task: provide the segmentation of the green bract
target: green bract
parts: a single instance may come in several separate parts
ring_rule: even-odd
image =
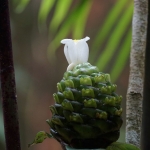
[[[47,121],[51,128],[50,131],[51,135],[61,143],[61,144],[76,148],[105,148],[113,142],[118,141],[120,131],[119,131],[123,121],[121,117],[122,111],[121,105],[122,97],[116,94],[115,91],[117,86],[111,83],[109,74],[101,73],[97,67],[93,66],[89,63],[83,63],[75,66],[72,70],[65,72],[64,77],[57,85],[58,92],[54,94],[53,93],[55,104],[49,107],[52,113],[52,118]]]

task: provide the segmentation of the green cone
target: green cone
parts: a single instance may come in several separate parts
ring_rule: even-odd
[[[122,111],[121,105],[122,97],[116,94],[115,91],[117,86],[111,83],[109,74],[107,74],[100,72],[97,67],[93,66],[89,63],[83,63],[74,67],[72,71],[65,72],[64,77],[57,85],[58,92],[53,95],[54,96],[55,104],[49,107],[53,115],[51,119],[47,121],[51,128],[50,132],[61,144],[76,148],[105,148],[114,142],[118,140],[121,126],[123,122],[121,117]]]

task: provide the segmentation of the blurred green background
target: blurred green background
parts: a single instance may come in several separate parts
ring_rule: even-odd
[[[64,72],[65,72],[68,65],[63,52],[63,46],[59,41],[65,38],[80,39],[88,35],[91,39],[88,42],[90,53],[89,62],[94,65],[97,65],[100,70],[104,72],[110,73],[112,82],[118,84],[117,93],[123,96],[123,100],[122,105],[124,109],[123,117],[124,121],[124,124],[121,129],[121,135],[119,140],[123,142],[125,141],[125,105],[129,71],[129,56],[131,44],[131,24],[133,9],[133,1],[129,0],[59,0],[10,0],[10,12],[13,48],[16,80],[18,100],[18,108],[20,127],[21,145],[23,150],[28,150],[27,145],[32,142],[36,133],[41,130],[49,131],[49,127],[44,120],[51,118],[51,114],[49,110],[49,106],[54,103],[52,95],[57,90],[56,87],[57,82],[61,80]],[[30,148],[30,150],[62,150],[58,142],[52,139],[47,139],[41,144],[36,145]],[[0,106],[0,150],[5,150],[3,119],[2,109]]]

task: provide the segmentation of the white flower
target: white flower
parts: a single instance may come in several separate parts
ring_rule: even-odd
[[[68,69],[67,67],[67,71],[72,70],[74,66],[78,65],[76,64],[84,63],[88,61],[89,53],[89,48],[86,42],[87,41],[91,38],[88,37],[84,37],[86,38],[80,40],[64,39],[60,42],[63,44],[65,44],[64,49],[64,53],[69,64]]]

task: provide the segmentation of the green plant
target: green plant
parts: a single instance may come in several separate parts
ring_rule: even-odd
[[[57,84],[58,92],[54,94],[55,104],[49,108],[54,116],[48,122],[51,128],[51,132],[52,136],[62,143],[66,143],[70,146],[77,148],[104,148],[114,141],[118,140],[119,136],[119,130],[122,124],[121,113],[122,115],[122,109],[120,106],[122,98],[115,93],[116,85],[112,84],[110,80],[110,76],[99,71],[97,67],[93,66],[88,63],[84,63],[76,66],[70,71],[65,72],[63,79]]]
[[[110,70],[111,77],[113,82],[115,82],[121,73],[129,57],[130,46],[131,42],[131,20],[133,9],[133,1],[127,0],[116,0],[113,6],[108,13],[102,24],[99,28],[92,43],[91,42],[92,48],[90,62],[91,62],[99,67],[101,71],[105,71],[109,63],[113,61],[112,66]],[[74,39],[79,39],[83,37],[86,26],[87,19],[90,12],[93,1],[87,0],[77,1],[74,6],[72,1],[68,0],[60,1],[50,0],[52,1],[46,0],[41,0],[41,4],[39,10],[38,18],[39,28],[41,31],[47,29],[48,29],[49,33],[51,36],[52,40],[49,45],[48,50],[48,56],[51,60],[55,59],[55,53],[59,46],[59,41],[67,37],[71,32]],[[16,10],[18,12],[22,12],[27,4],[28,4],[30,0],[25,0],[17,1],[19,0],[14,0],[15,4],[17,5]],[[54,7],[54,14],[51,20],[48,19],[48,16],[51,12]]]

